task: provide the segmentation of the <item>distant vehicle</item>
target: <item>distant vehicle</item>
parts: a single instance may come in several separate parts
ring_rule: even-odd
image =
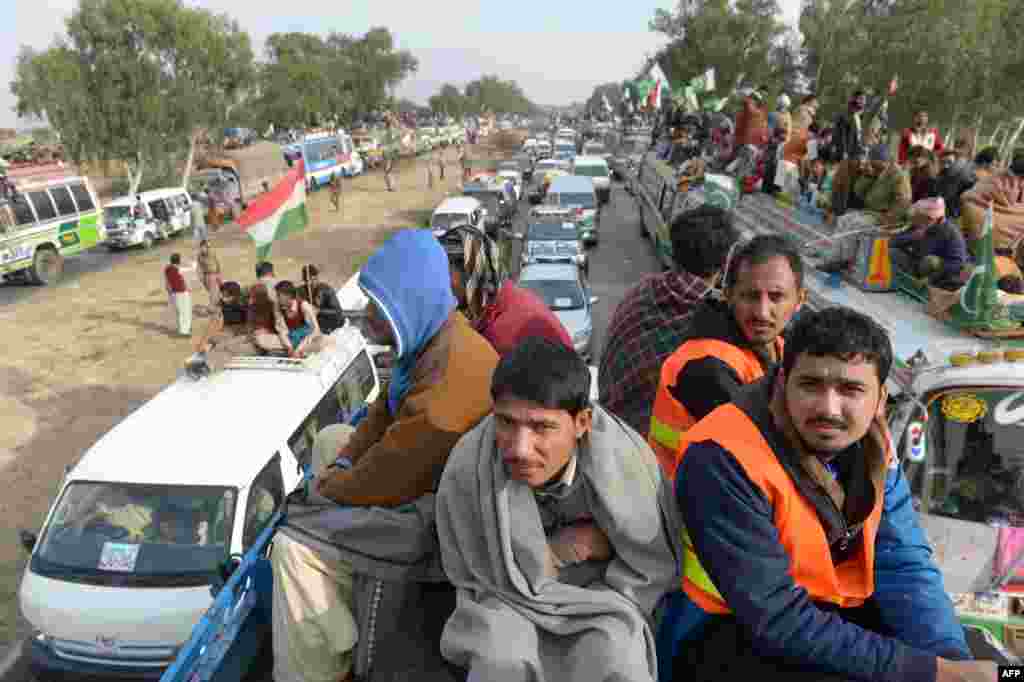
[[[597,199],[593,181],[588,177],[572,175],[563,175],[553,179],[543,200],[546,205],[572,209],[576,211],[581,237],[585,244],[596,244],[599,240],[599,236],[601,217],[601,210]]]
[[[503,181],[490,180],[481,182],[472,182],[464,184],[462,188],[462,194],[478,200],[485,208],[484,223],[487,233],[492,236],[497,236],[500,228],[511,226],[513,217],[516,211],[516,201],[515,194],[507,189]]]
[[[516,168],[501,168],[498,173],[498,177],[507,179],[512,181],[516,201],[521,200],[523,195],[523,175],[516,164]]]
[[[341,130],[318,130],[306,134],[299,143],[302,157],[305,163],[306,181],[309,189],[313,190],[328,185],[334,176],[349,177],[361,174],[364,170],[364,165],[360,154],[355,150],[353,142],[349,134]]]
[[[0,201],[0,275],[5,280],[19,280],[41,285],[49,285],[58,282],[63,274],[64,258],[92,248],[105,241],[106,231],[97,197],[86,177],[71,176],[37,183],[17,184],[18,193],[6,201]]]
[[[450,197],[441,202],[434,211],[431,218],[431,228],[436,234],[461,224],[467,225],[481,230],[485,229],[485,218],[486,212],[482,203],[476,198],[464,196],[462,197]]]
[[[568,262],[578,265],[586,274],[590,265],[585,252],[575,222],[568,213],[561,215],[556,213],[547,215],[538,211],[531,211],[531,215],[527,220],[528,224],[525,232],[521,259],[524,266],[532,263],[549,262]]]
[[[558,138],[554,145],[553,154],[554,158],[560,160],[572,161],[576,155],[576,143],[564,138]]]
[[[234,128],[226,128],[224,134],[224,149],[234,149],[249,146],[257,140],[257,136],[254,130],[246,128]]]
[[[559,319],[571,336],[576,351],[585,359],[589,361],[591,351],[593,328],[592,305],[597,302],[597,297],[591,297],[586,286],[582,280],[580,268],[574,264],[552,263],[535,263],[522,268],[519,278],[519,285],[538,294]]]
[[[132,195],[120,197],[108,203],[104,208],[104,215],[107,227],[107,238],[105,243],[108,249],[116,250],[140,245],[147,250],[153,247],[156,241],[166,239],[191,227],[191,199],[183,187],[153,190],[140,193],[144,214],[141,218],[134,215],[134,210],[139,201]]]
[[[22,613],[37,631],[28,643],[30,665],[39,679],[90,678],[156,678],[172,663],[216,598],[230,596],[220,590],[226,575],[236,570],[249,576],[239,589],[238,609],[230,614],[238,622],[253,614],[245,628],[227,633],[223,644],[192,653],[212,658],[234,644],[237,650],[255,652],[269,636],[270,590],[259,593],[258,581],[269,587],[269,561],[263,553],[252,566],[235,560],[272,529],[286,496],[302,481],[302,471],[311,461],[314,436],[325,426],[345,422],[379,393],[374,363],[360,331],[349,324],[332,333],[334,345],[306,359],[238,357],[223,370],[200,380],[181,377],[99,439],[67,474],[38,535],[23,530],[22,543],[31,554],[18,592]],[[187,447],[181,447],[179,418],[186,418],[204,437]],[[210,622],[221,622],[222,614],[211,614]],[[142,445],[152,456],[138,457]],[[218,670],[220,660],[206,670]]]
[[[609,166],[601,156],[577,156],[574,160],[572,166],[572,174],[591,178],[598,198],[602,203],[607,203],[610,197],[611,187],[611,180]]]

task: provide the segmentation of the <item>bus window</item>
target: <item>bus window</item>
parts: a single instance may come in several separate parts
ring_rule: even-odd
[[[159,221],[166,222],[170,221],[170,215],[166,204],[163,199],[160,199],[149,202],[149,207],[155,219]]]
[[[94,206],[93,200],[84,184],[70,184],[69,188],[76,202],[80,212],[84,212],[92,210]]]
[[[59,214],[63,216],[76,214],[77,210],[75,204],[67,187],[59,186],[55,187],[51,187],[49,191],[56,205]]]
[[[17,194],[11,201],[11,208],[14,214],[15,219],[17,226],[25,226],[35,223],[35,217],[32,208],[24,194]]]
[[[51,220],[57,217],[57,213],[48,193],[44,190],[39,191],[33,191],[28,193],[32,204],[41,222]]]

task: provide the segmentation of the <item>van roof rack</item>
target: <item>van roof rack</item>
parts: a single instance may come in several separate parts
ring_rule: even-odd
[[[308,359],[270,356],[240,356],[232,359],[226,363],[225,370],[251,369],[306,372],[312,369],[308,363]]]

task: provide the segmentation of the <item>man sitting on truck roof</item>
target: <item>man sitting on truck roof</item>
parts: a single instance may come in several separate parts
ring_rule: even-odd
[[[646,277],[626,294],[610,319],[600,363],[600,404],[643,435],[648,431],[662,363],[684,342],[689,317],[717,283],[731,249],[740,237],[729,213],[718,207],[704,205],[678,215],[670,227],[675,270]]]
[[[452,289],[461,310],[470,320],[476,330],[488,340],[500,356],[504,356],[518,344],[527,325],[549,338],[555,339],[573,348],[571,337],[557,317],[538,295],[506,279],[497,244],[482,232],[466,225],[452,227],[440,238],[448,254]]]
[[[656,601],[677,581],[678,533],[670,492],[650,450],[641,437],[589,400],[591,376],[585,363],[571,347],[543,338],[528,338],[499,362],[491,383],[494,413],[459,441],[445,469],[436,500],[436,524],[444,570],[457,590],[457,604],[442,633],[441,652],[453,664],[469,669],[468,681],[519,682],[527,680],[651,682],[657,666],[649,620]]]
[[[673,477],[682,453],[680,449],[681,436],[695,423],[719,406],[733,401],[741,387],[769,373],[783,359],[783,331],[807,298],[803,283],[803,263],[800,253],[784,236],[767,235],[757,237],[737,248],[727,264],[725,279],[725,301],[708,296],[693,314],[681,345],[663,364],[653,409],[648,440],[668,476]]]
[[[433,516],[432,494],[454,444],[491,411],[490,380],[499,357],[456,308],[446,254],[430,231],[403,229],[373,253],[359,274],[359,285],[369,299],[366,328],[372,342],[394,347],[397,360],[388,386],[355,429],[341,424],[321,430],[315,449],[328,452],[327,461],[313,461],[315,479],[309,484],[315,498],[333,501],[340,506],[324,505],[322,514],[291,515],[275,537],[271,558],[274,575],[274,677],[277,682],[335,682],[350,678],[358,627],[353,614],[353,560],[339,558],[336,546],[355,548],[359,558],[379,556],[380,543],[401,549],[432,543],[431,523],[415,524],[415,520]],[[405,514],[405,535],[396,535],[395,507],[414,506],[421,514]],[[386,531],[375,532],[375,519],[388,526]],[[325,445],[324,440],[334,438],[334,446]]]
[[[676,481],[676,497],[686,530],[682,583],[687,598],[704,612],[699,627],[685,633],[674,662],[675,678],[698,682],[737,679],[890,681],[894,680],[979,681],[996,679],[996,664],[970,661],[971,653],[917,517],[908,483],[892,447],[886,420],[886,384],[894,354],[887,333],[873,319],[847,308],[831,308],[802,315],[788,335],[785,357],[778,373],[741,390],[733,403],[718,408],[685,433]]]

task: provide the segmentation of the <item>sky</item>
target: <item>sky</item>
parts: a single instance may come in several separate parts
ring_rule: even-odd
[[[447,81],[460,86],[486,73],[517,81],[531,100],[542,105],[563,105],[588,98],[595,85],[632,77],[648,55],[663,45],[659,36],[646,28],[656,8],[673,9],[677,0],[520,0],[513,2],[470,0],[268,0],[185,0],[188,4],[232,15],[251,36],[260,56],[263,41],[270,33],[291,31],[361,33],[374,26],[389,27],[401,48],[409,49],[419,60],[419,71],[400,85],[395,94],[423,103]],[[21,44],[44,50],[63,29],[65,20],[79,0],[5,0],[13,3],[14,20],[0,25],[0,128],[21,125],[13,111],[15,102],[8,85],[13,78],[15,59]],[[787,23],[795,24],[800,0],[780,0]]]

